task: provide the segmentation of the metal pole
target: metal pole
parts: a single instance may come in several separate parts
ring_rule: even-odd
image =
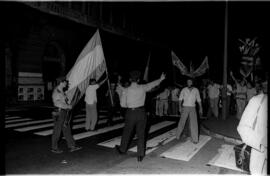
[[[224,34],[224,51],[223,68],[223,81],[222,98],[222,119],[224,120],[226,119],[227,99],[227,70],[228,48],[227,49],[228,41],[228,1],[226,0],[225,3],[225,17]]]
[[[108,79],[107,79],[109,94],[110,94],[110,98],[112,106],[114,106],[114,104],[112,96],[110,83],[109,79],[108,68],[107,66],[105,56],[104,59],[106,69],[105,69]],[[101,41],[101,38],[100,39]]]

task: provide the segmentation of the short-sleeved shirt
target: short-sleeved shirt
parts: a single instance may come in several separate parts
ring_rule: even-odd
[[[168,89],[165,89],[164,91],[159,94],[159,98],[162,100],[167,100],[169,96],[170,93]]]
[[[240,84],[236,84],[236,98],[245,99],[246,99],[247,89],[247,87],[245,86],[241,86]]]
[[[195,107],[196,100],[198,102],[201,102],[200,93],[199,95],[199,90],[197,88],[193,87],[191,90],[187,87],[183,88],[180,94],[179,101],[182,101],[183,99],[183,106],[191,107]]]
[[[227,96],[231,96],[232,92],[232,86],[229,84],[227,84]]]
[[[56,107],[64,109],[67,109],[68,105],[67,102],[68,100],[66,94],[62,91],[59,90],[58,87],[56,87],[53,92],[52,97],[55,108]]]
[[[211,85],[211,84],[207,86],[208,90],[208,94],[209,98],[215,98],[219,97],[220,91],[219,92],[220,85],[216,84]]]
[[[96,90],[100,87],[99,86],[98,84],[93,84],[95,85],[89,85],[86,90],[85,97],[85,102],[88,104],[95,104],[93,103],[97,102]]]
[[[179,97],[178,98],[179,94],[179,90],[180,89],[176,88],[171,91],[172,101],[178,101]]]
[[[256,95],[256,93],[257,93],[255,88],[249,88],[251,89],[247,88],[247,101],[249,101],[252,97]]]

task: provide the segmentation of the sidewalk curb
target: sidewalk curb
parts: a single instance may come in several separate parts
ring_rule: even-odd
[[[206,127],[205,125],[201,124],[201,128],[204,132],[210,136],[220,139],[221,139],[227,142],[232,143],[236,145],[237,145],[244,143],[240,140],[235,138],[229,137],[225,135],[220,134],[215,132],[213,132]]]

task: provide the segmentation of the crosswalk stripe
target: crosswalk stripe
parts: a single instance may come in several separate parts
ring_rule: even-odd
[[[27,118],[19,118],[21,119],[17,119],[9,120],[5,121],[6,125],[7,123],[18,122],[31,120],[33,119]]]
[[[112,148],[116,145],[119,145],[121,141],[121,136],[117,136],[119,137],[116,137],[112,139],[99,143],[98,145]],[[165,127],[173,124],[174,123],[176,122],[168,121],[164,121],[160,123],[158,123],[156,124],[151,126],[149,132],[150,133],[152,133],[161,129]]]
[[[202,135],[200,135],[199,138],[199,142],[198,144],[194,144],[189,140],[185,141],[184,143],[180,143],[174,146],[168,150],[162,153],[160,156],[172,159],[187,161],[188,161],[204,146],[211,138],[210,136]]]
[[[27,125],[41,123],[46,122],[50,122],[54,120],[52,119],[46,119],[44,120],[37,120],[33,121],[25,122],[20,123],[12,124],[5,125],[5,128],[17,127]]]
[[[81,117],[85,117],[87,115],[85,114],[80,114],[73,116],[76,118]],[[103,115],[98,115],[99,120],[100,119],[108,117],[109,116]]]
[[[23,117],[17,116],[9,116],[5,118],[5,120],[18,119]]]
[[[212,165],[213,166],[226,168],[238,171],[243,172],[242,170],[236,167],[235,160],[235,153],[234,148],[233,150],[234,145],[223,144],[218,150],[218,152],[208,163],[208,165]]]
[[[34,134],[43,136],[47,136],[52,134],[53,130],[54,129],[50,129],[48,130],[47,130],[36,132]],[[85,127],[85,123],[80,123],[82,124],[73,125],[72,129],[78,129],[83,128]],[[98,122],[98,126],[99,125],[106,123],[107,120],[105,119],[101,120],[99,120]],[[113,120],[119,120],[122,118],[120,117],[116,118]],[[85,119],[82,120],[85,121]],[[76,121],[75,119],[74,122]],[[53,127],[53,124],[52,125]]]
[[[162,135],[157,136],[147,141],[146,149],[145,154],[149,154],[150,153],[159,147],[159,144],[163,143],[161,144],[163,145],[173,140],[174,138],[175,140],[175,134],[176,128],[173,129],[167,132],[162,134]],[[137,146],[134,147],[129,149],[129,151],[137,152]]]
[[[53,126],[53,123],[48,123],[50,124],[44,124],[38,125],[27,127],[20,128],[14,129],[15,131],[24,132],[37,129],[44,128],[48,127]],[[72,121],[74,122],[81,122],[86,120],[83,118],[81,119],[76,119]]]
[[[78,134],[73,135],[73,136],[75,140],[79,140],[84,138],[96,135],[108,132],[109,131],[110,131],[122,128],[124,125],[124,123],[121,123],[113,126],[100,129],[99,129],[96,131],[91,131],[85,132]]]

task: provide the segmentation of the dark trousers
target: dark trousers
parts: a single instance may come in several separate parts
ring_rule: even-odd
[[[178,115],[179,111],[179,101],[171,101],[171,111],[172,115]]]
[[[63,132],[63,134],[67,142],[68,147],[70,148],[74,146],[75,146],[75,142],[71,133],[70,125],[69,120],[71,113],[70,115],[70,110],[61,109],[59,112],[59,115],[55,117],[54,121],[54,125],[52,137],[52,149],[57,149],[58,147],[58,143],[61,133],[62,130]]]
[[[129,144],[130,143],[134,128],[135,130],[136,128],[136,133],[138,138],[137,141],[137,147],[138,151],[137,152],[138,156],[144,156],[145,154],[145,131],[147,119],[146,117],[146,113],[144,108],[139,108],[132,110],[134,109],[127,108],[126,113],[125,121],[125,125],[122,136],[120,149],[122,152],[126,152],[128,150]]]

